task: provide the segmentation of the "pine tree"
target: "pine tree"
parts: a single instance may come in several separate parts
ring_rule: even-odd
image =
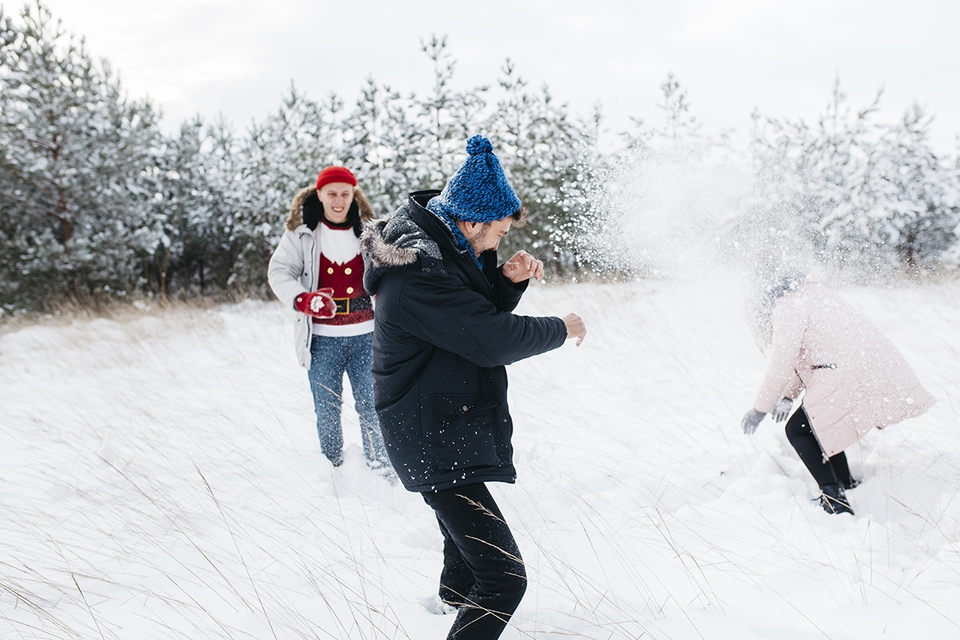
[[[145,203],[154,197],[138,182],[142,172],[151,172],[161,145],[155,109],[146,101],[126,101],[107,63],[94,64],[82,42],[68,36],[46,8],[40,3],[23,9],[19,25],[0,12],[0,209],[5,217],[0,299],[3,304],[30,304],[64,295],[80,296],[131,291],[141,280],[139,266],[142,255],[154,243],[145,216]]]
[[[222,119],[210,127],[199,116],[181,125],[179,135],[168,140],[162,159],[152,180],[157,196],[150,202],[151,224],[156,228],[158,241],[147,271],[150,289],[164,295],[171,292],[186,293],[216,293],[225,291],[233,265],[234,255],[229,239],[237,206],[240,181],[239,172],[233,161],[237,149],[232,131]]]
[[[663,115],[662,121],[649,123],[633,117],[634,129],[621,133],[625,148],[591,161],[590,203],[594,228],[579,230],[593,260],[614,277],[630,277],[662,274],[666,270],[715,259],[726,250],[726,244],[718,240],[731,209],[736,207],[738,176],[741,164],[730,146],[728,132],[721,131],[719,135],[708,135],[694,116],[687,91],[675,74],[670,73],[660,85],[661,99],[656,105]]]
[[[955,187],[950,184],[955,178],[932,149],[929,142],[929,127],[932,120],[917,104],[908,109],[900,121],[886,128],[878,146],[879,160],[874,180],[876,196],[879,205],[875,214],[878,219],[874,225],[879,241],[892,247],[899,262],[911,269],[936,266],[944,255],[957,240],[956,229],[960,221],[960,201]]]
[[[867,108],[854,113],[846,106],[846,96],[836,81],[830,103],[814,128],[802,120],[794,121],[765,118],[756,113],[752,150],[756,168],[758,199],[752,215],[756,219],[752,229],[760,236],[752,239],[757,246],[766,245],[769,254],[792,253],[841,266],[860,262],[869,252],[863,235],[851,221],[861,219],[871,207],[863,179],[873,158],[874,130],[870,117],[877,109],[880,93]]]
[[[239,203],[230,241],[238,250],[237,261],[229,284],[238,291],[266,294],[266,272],[269,258],[283,231],[291,200],[297,191],[313,182],[321,168],[338,160],[342,142],[335,123],[343,104],[337,96],[331,95],[326,104],[322,105],[310,100],[292,85],[280,109],[262,124],[252,126],[240,154],[242,158],[243,199]]]
[[[507,175],[529,214],[528,225],[517,228],[503,239],[502,252],[505,259],[519,249],[525,249],[546,261],[552,272],[562,276],[573,275],[579,268],[575,252],[563,230],[576,225],[575,219],[583,210],[574,204],[578,199],[583,169],[594,141],[589,125],[570,116],[566,105],[556,103],[545,85],[537,92],[529,89],[527,81],[518,75],[512,61],[508,59],[503,66],[499,86],[505,95],[482,129],[488,132]]]
[[[407,193],[417,188],[417,178],[409,160],[413,152],[411,131],[413,126],[408,115],[410,111],[410,101],[386,85],[379,85],[371,76],[362,87],[354,109],[343,121],[344,140],[342,163],[354,172],[360,185],[378,215],[391,213],[406,201]]]
[[[919,107],[910,108],[900,121],[889,126],[872,120],[879,109],[881,90],[867,107],[854,111],[848,106],[838,78],[829,105],[814,128],[801,121],[790,122],[756,116],[753,150],[757,170],[759,199],[753,213],[757,222],[752,228],[762,237],[753,238],[756,244],[766,243],[776,253],[795,252],[784,243],[810,248],[808,253],[820,262],[865,273],[882,274],[904,266],[914,269],[935,264],[956,240],[957,202],[950,186],[951,176],[929,145],[929,120]]]
[[[415,112],[408,134],[407,154],[404,162],[405,174],[411,185],[416,185],[410,190],[431,189],[441,189],[466,158],[465,145],[468,138],[478,133],[482,113],[486,105],[483,95],[489,87],[483,86],[466,91],[455,91],[451,86],[456,63],[448,49],[446,37],[440,38],[434,35],[429,42],[421,42],[421,48],[434,65],[434,83],[431,93],[421,97],[413,93],[410,99]]]

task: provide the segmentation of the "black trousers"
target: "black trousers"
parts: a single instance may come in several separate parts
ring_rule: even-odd
[[[494,640],[499,637],[523,597],[527,585],[525,568],[516,542],[498,507],[484,484],[473,484],[439,491],[422,493],[423,499],[435,512],[444,541],[443,552],[444,562],[439,591],[440,599],[461,608],[448,635],[448,640]]]
[[[820,487],[831,484],[839,484],[843,486],[849,486],[852,481],[847,459],[843,451],[825,461],[825,455],[810,425],[809,417],[801,405],[788,421],[785,428],[787,438],[805,465]]]

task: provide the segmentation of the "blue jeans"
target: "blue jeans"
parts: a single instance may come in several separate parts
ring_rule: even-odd
[[[342,462],[343,438],[341,420],[341,407],[344,401],[342,394],[344,373],[348,374],[355,401],[355,408],[359,417],[364,452],[369,462],[376,466],[385,465],[390,468],[374,404],[372,366],[372,332],[355,336],[337,337],[313,335],[311,342],[311,363],[308,374],[317,417],[317,428],[322,451],[336,466]]]

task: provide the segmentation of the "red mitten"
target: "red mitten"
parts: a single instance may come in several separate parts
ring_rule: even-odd
[[[300,294],[294,301],[294,305],[297,310],[307,315],[321,319],[326,319],[333,318],[336,314],[336,304],[332,298],[333,288],[322,288],[314,292]]]

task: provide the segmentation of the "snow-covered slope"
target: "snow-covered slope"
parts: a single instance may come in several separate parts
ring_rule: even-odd
[[[906,356],[939,402],[927,415],[871,435],[847,455],[865,482],[849,494],[857,516],[828,516],[813,501],[814,485],[777,425],[764,421],[755,437],[742,436],[738,420],[751,403],[765,363],[748,333],[739,287],[721,280],[533,287],[518,311],[553,316],[576,310],[588,324],[587,341],[509,367],[519,484],[491,486],[517,536],[530,576],[529,590],[504,638],[805,639],[960,637],[960,392],[960,285],[843,290],[842,295],[873,318]],[[365,470],[353,408],[345,408],[346,465],[333,470],[319,452],[306,377],[294,362],[289,313],[277,304],[247,303],[206,312],[183,309],[116,319],[42,323],[0,336],[0,635],[5,638],[443,638],[452,618],[430,613],[440,567],[440,537],[432,514],[419,497]]]

